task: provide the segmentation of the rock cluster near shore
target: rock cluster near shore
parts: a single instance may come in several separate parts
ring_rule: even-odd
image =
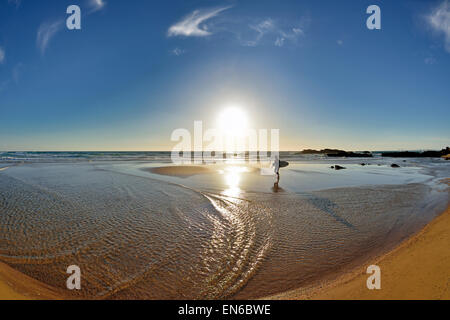
[[[300,154],[323,154],[328,156],[329,157],[372,157],[373,155],[368,151],[360,152],[362,153],[350,152],[346,151],[337,149],[326,149],[318,150],[306,149],[302,151],[301,150]]]
[[[410,158],[419,157],[430,157],[437,158],[441,157],[447,160],[450,160],[450,148],[448,147],[439,151],[431,151],[417,152],[407,151],[385,152],[381,153],[382,157]],[[320,150],[306,149],[298,153],[300,154],[326,155],[329,157],[349,157],[347,158],[373,157],[372,153],[368,151],[361,152],[357,152],[347,151],[336,149],[324,149]]]
[[[335,165],[330,167],[331,169],[340,170],[346,169],[346,168],[339,165]]]
[[[447,159],[450,154],[450,148],[448,147],[439,151],[435,151],[413,152],[408,151],[400,152],[383,152],[382,155],[384,157],[399,157],[403,158],[420,157],[435,157],[437,158],[442,157]]]
[[[357,158],[364,157],[373,157],[373,156],[370,152],[366,152],[360,153],[350,152],[342,151],[342,152],[327,154],[328,157],[359,157]]]

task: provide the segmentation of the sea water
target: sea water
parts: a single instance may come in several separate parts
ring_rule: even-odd
[[[166,176],[151,172],[152,168],[170,165],[170,153],[3,153],[0,174],[0,260],[22,272],[47,284],[67,291],[68,296],[89,298],[136,299],[259,298],[297,288],[306,287],[322,279],[333,276],[391,248],[418,230],[448,205],[448,189],[438,181],[449,176],[449,164],[439,159],[391,159],[378,157],[373,159],[328,159],[319,156],[309,157],[285,154],[280,157],[290,161],[290,166],[281,170],[280,187],[273,189],[274,176],[260,174],[259,170],[238,161],[223,164],[208,174],[197,174],[186,177]],[[78,265],[82,273],[82,290],[68,291],[65,287],[67,277],[66,270],[69,265]],[[345,170],[336,171],[329,167],[335,164],[346,166]],[[400,164],[401,168],[390,168],[392,162]],[[362,167],[360,162],[371,163]]]

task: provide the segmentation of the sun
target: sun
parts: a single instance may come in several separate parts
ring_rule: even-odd
[[[243,135],[248,127],[248,121],[246,113],[240,108],[235,106],[231,106],[222,111],[219,115],[217,121],[218,129],[222,132],[227,135],[238,136]]]

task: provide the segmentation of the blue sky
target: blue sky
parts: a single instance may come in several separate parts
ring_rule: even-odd
[[[170,150],[174,144],[169,138],[175,128],[193,129],[193,120],[204,120],[204,127],[211,127],[220,111],[229,104],[238,104],[246,111],[254,128],[280,128],[281,150],[334,147],[355,150],[417,149],[439,149],[450,144],[448,121],[450,117],[450,1],[322,1],[196,1],[42,0],[0,0],[0,150]],[[82,13],[81,30],[67,30],[66,25],[66,8],[72,4],[80,5]],[[368,30],[366,8],[374,3],[381,8],[381,30]]]

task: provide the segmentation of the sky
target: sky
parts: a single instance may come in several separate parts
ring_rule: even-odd
[[[307,148],[340,148],[348,150],[393,150],[440,149],[450,144],[450,72],[450,0],[425,1],[326,0],[294,1],[182,0],[178,1],[62,0],[0,0],[0,151],[171,150],[175,143],[169,138],[176,128],[185,128],[192,132],[195,119],[203,121],[204,128],[213,127],[218,114],[227,106],[236,105],[246,112],[251,129],[280,129],[280,150],[301,150]],[[68,30],[66,8],[77,4],[81,10],[81,30]],[[381,10],[381,30],[368,30],[366,8],[377,4]]]

